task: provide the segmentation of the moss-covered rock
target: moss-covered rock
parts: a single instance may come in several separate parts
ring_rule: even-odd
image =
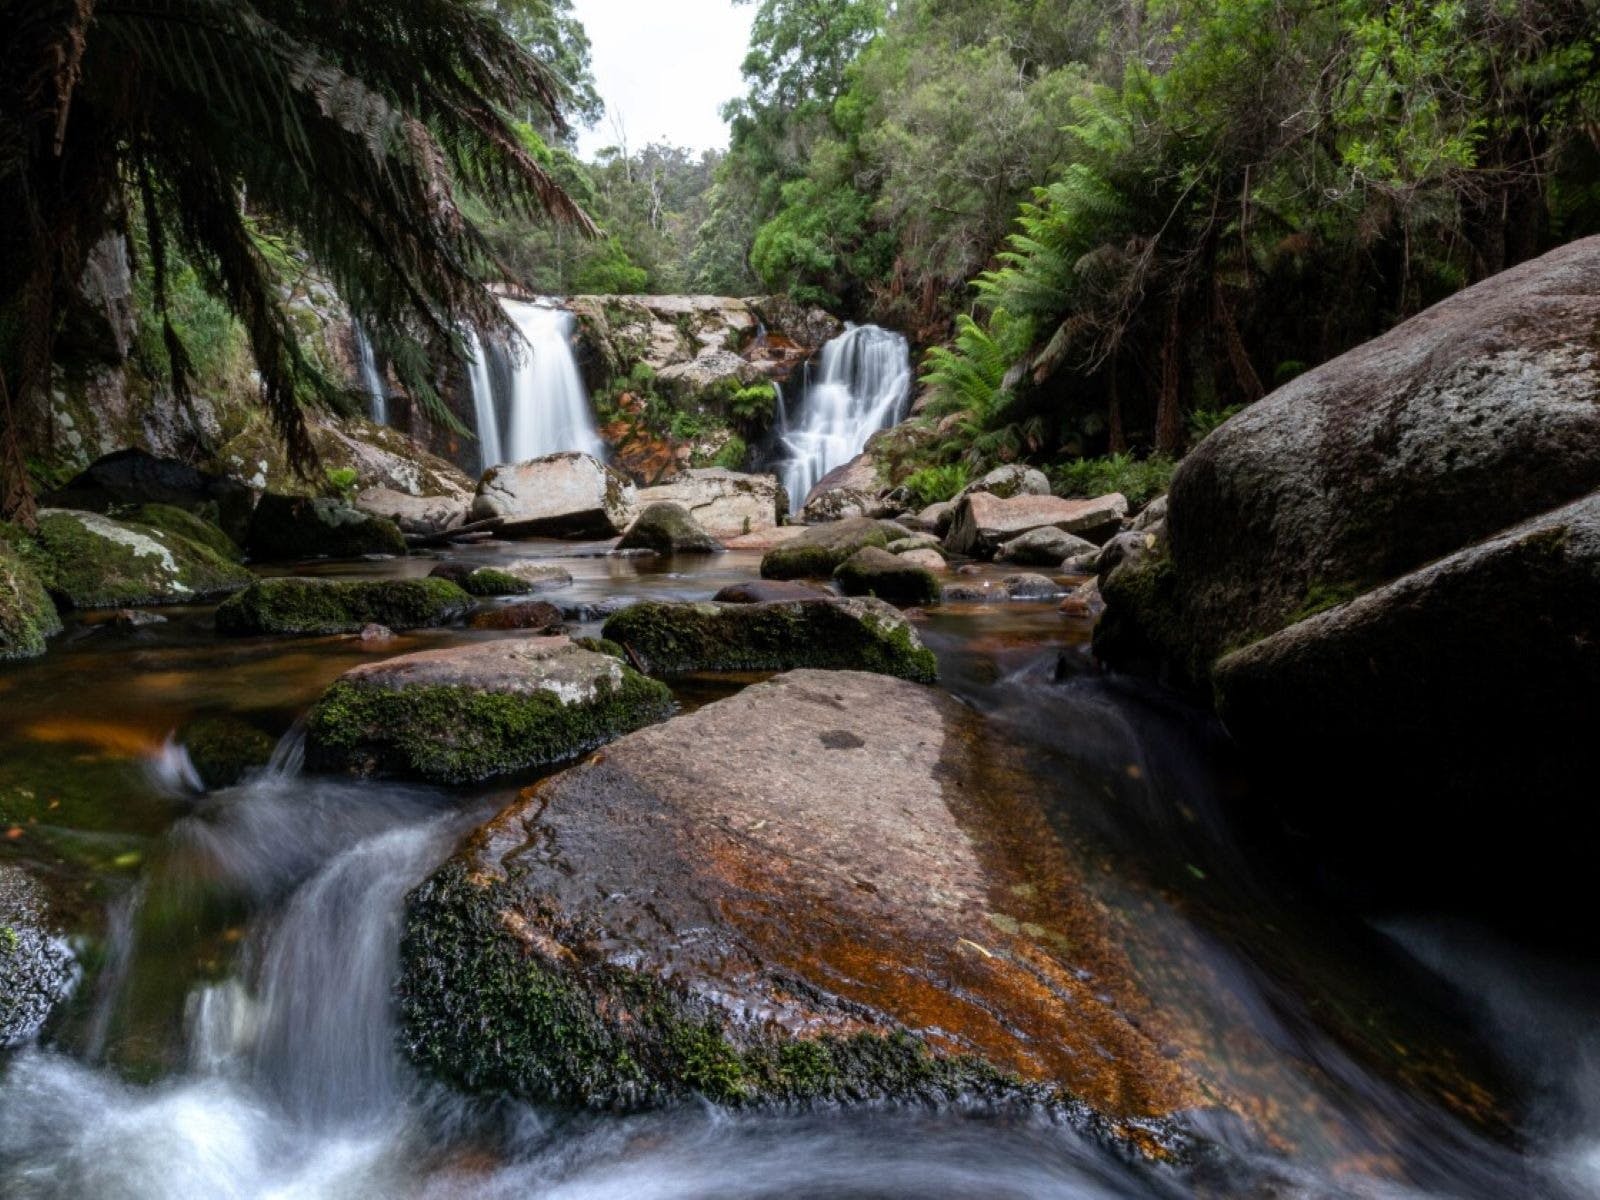
[[[35,567],[22,550],[0,536],[0,662],[35,657],[45,652],[47,639],[62,629],[58,613]]]
[[[408,552],[404,536],[393,521],[366,513],[341,500],[269,494],[262,496],[252,517],[247,547],[252,558],[261,561],[295,561],[316,558],[356,558],[372,555],[404,555]]]
[[[892,603],[915,605],[937,603],[942,587],[932,572],[886,550],[875,547],[864,547],[835,569],[834,577],[846,595],[870,595]]]
[[[43,582],[60,604],[79,609],[202,602],[249,586],[255,576],[208,546],[167,530],[121,521],[90,512],[45,509],[40,511],[37,539]]]
[[[855,518],[809,528],[802,534],[768,551],[762,559],[760,572],[763,579],[828,578],[847,559],[866,546],[882,548],[909,535],[909,531],[892,522],[862,518]]]
[[[627,530],[617,546],[618,551],[645,550],[665,554],[702,554],[719,552],[723,547],[702,528],[685,506],[671,502],[657,502],[646,507]]]
[[[782,671],[805,667],[873,672],[923,682],[935,682],[939,673],[935,656],[922,645],[912,625],[896,610],[880,600],[861,598],[845,600],[825,599],[763,603],[639,603],[611,617],[604,626],[603,637],[624,647],[649,673],[668,676],[705,671]]]
[[[238,544],[216,524],[195,513],[168,504],[148,503],[126,510],[117,510],[110,514],[125,521],[179,536],[209,548],[227,561],[239,562],[243,561],[243,553]]]
[[[399,776],[453,784],[473,782],[561,762],[669,714],[673,703],[669,690],[610,656],[586,650],[559,636],[505,640],[415,654],[352,669],[333,684],[313,708],[307,723],[307,763],[312,769],[370,775]]]
[[[184,747],[202,783],[209,789],[230,787],[239,782],[248,770],[266,765],[270,761],[276,742],[271,736],[250,723],[231,716],[200,717],[179,730],[178,740]]]
[[[356,632],[373,623],[399,630],[439,626],[463,616],[471,608],[472,600],[457,584],[445,579],[375,580],[337,580],[288,577],[260,580],[219,607],[216,616],[218,632],[236,635],[269,634],[328,634]]]
[[[528,632],[559,633],[563,631],[565,619],[561,610],[547,601],[528,600],[498,606],[488,607],[473,614],[469,620],[470,628],[485,630],[520,630]]]

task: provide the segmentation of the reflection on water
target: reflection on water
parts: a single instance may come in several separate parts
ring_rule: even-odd
[[[1088,630],[1044,605],[989,605],[919,617],[950,689],[984,717],[986,735],[1027,749],[1032,794],[1112,920],[1145,989],[1178,1031],[1175,1049],[1213,1088],[1218,1106],[1190,1119],[1208,1148],[1189,1164],[1133,1164],[1043,1116],[914,1111],[732,1114],[694,1106],[644,1117],[578,1116],[459,1098],[416,1078],[395,1052],[390,997],[403,895],[511,792],[469,794],[301,776],[293,723],[330,679],[375,652],[353,639],[217,641],[200,610],[140,631],[78,627],[47,658],[0,675],[8,719],[0,731],[0,852],[45,868],[89,972],[50,1042],[0,1065],[0,1193],[8,1197],[299,1196],[781,1197],[1590,1196],[1600,1189],[1600,1078],[1594,978],[1490,946],[1474,931],[1395,917],[1375,930],[1300,893],[1300,865],[1253,810],[1225,740],[1213,723],[1157,691],[1094,675],[1083,652]],[[754,555],[662,562],[600,557],[561,548],[575,585],[549,598],[574,608],[620,598],[702,598],[756,572]],[[171,731],[196,715],[242,714],[284,736],[273,763],[233,789],[203,795]],[[457,629],[410,635],[382,648],[383,655],[486,636]],[[551,545],[474,547],[483,562],[554,553]],[[328,570],[426,574],[427,559]],[[727,682],[681,689],[690,705],[716,697]]]

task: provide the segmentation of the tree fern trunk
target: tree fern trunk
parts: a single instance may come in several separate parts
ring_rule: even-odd
[[[1156,415],[1156,450],[1162,454],[1175,455],[1180,448],[1182,432],[1181,407],[1181,318],[1179,301],[1174,299],[1170,305],[1166,332],[1161,350],[1161,382]]]

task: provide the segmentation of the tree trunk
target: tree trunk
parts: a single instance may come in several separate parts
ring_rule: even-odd
[[[1161,351],[1161,383],[1157,407],[1155,440],[1157,452],[1166,455],[1176,455],[1180,448],[1182,435],[1181,393],[1181,321],[1179,301],[1175,298],[1170,304],[1167,328]]]
[[[1107,372],[1108,404],[1108,452],[1114,455],[1124,453],[1127,449],[1121,404],[1117,365],[1115,357],[1108,363]]]

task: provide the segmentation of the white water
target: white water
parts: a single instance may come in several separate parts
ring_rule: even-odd
[[[546,304],[504,299],[500,302],[521,333],[524,344],[513,347],[508,355],[496,346],[483,347],[473,338],[474,363],[470,376],[483,469],[504,462],[521,462],[563,451],[579,451],[600,457],[604,450],[571,345],[574,320],[569,312]]]
[[[780,404],[780,438],[788,456],[781,469],[792,507],[798,509],[819,479],[859,454],[872,434],[902,420],[911,393],[912,377],[908,343],[902,335],[871,325],[850,328],[823,348],[819,372],[805,390],[791,424],[785,405]]]
[[[377,424],[387,424],[388,419],[386,390],[371,341],[360,324],[353,325],[361,381],[369,396],[369,418]]]

